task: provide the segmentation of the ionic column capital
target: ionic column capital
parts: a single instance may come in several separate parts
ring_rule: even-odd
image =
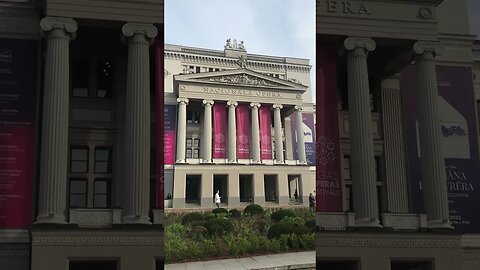
[[[182,103],[186,105],[188,105],[189,101],[189,99],[187,98],[177,98],[177,103],[182,104]]]
[[[153,44],[154,39],[157,35],[158,33],[158,29],[152,24],[131,23],[127,23],[123,25],[122,30],[123,35],[128,38],[131,38],[132,41],[136,42]]]
[[[202,103],[204,106],[213,106],[214,102],[213,100],[203,100]]]
[[[70,36],[71,39],[75,38],[75,33],[78,29],[78,25],[76,21],[71,18],[55,17],[44,17],[40,22],[40,27],[43,32],[49,32],[56,29],[59,30],[63,30],[65,35],[65,37]]]
[[[301,106],[295,106],[294,109],[296,112],[301,111],[299,112],[303,111],[303,107]]]
[[[348,50],[352,51],[356,49],[364,49],[366,53],[367,52],[370,52],[376,49],[376,44],[374,40],[370,38],[358,37],[349,37],[345,39],[344,43],[344,47]]]
[[[252,109],[255,108],[257,109],[261,107],[261,105],[262,104],[258,103],[252,102],[254,103],[250,103],[250,106]]]
[[[279,110],[283,108],[283,105],[279,104],[273,104],[272,108],[276,110]]]
[[[234,101],[228,101],[227,104],[228,107],[234,107],[234,108],[238,106],[238,102]]]
[[[417,41],[414,45],[413,49],[416,54],[423,55],[428,53],[432,53],[433,55],[434,56],[443,54],[443,46],[439,43],[441,42]]]

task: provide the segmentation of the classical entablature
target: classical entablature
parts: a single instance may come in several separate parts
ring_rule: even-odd
[[[309,87],[296,82],[277,78],[266,75],[244,68],[239,69],[204,73],[181,74],[174,76],[174,84],[175,94],[179,97],[220,100],[226,101],[231,100],[242,102],[252,102],[273,103],[290,104],[295,105],[302,104],[302,95]]]

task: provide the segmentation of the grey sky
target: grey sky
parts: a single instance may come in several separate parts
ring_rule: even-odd
[[[469,12],[470,24],[471,33],[475,35],[477,35],[477,39],[480,39],[480,1],[478,0],[468,0],[468,8]]]
[[[313,67],[311,73],[312,94],[315,92],[315,83],[315,0],[165,0],[165,43],[205,48],[222,50],[227,38],[243,40],[248,53],[258,54],[293,57],[310,59],[310,63]]]

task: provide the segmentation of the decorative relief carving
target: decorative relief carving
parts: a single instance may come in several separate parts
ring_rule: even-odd
[[[243,55],[241,55],[237,61],[237,65],[241,68],[246,68],[247,64],[247,60],[245,56]]]
[[[19,257],[29,257],[29,250],[27,249],[2,249],[4,248],[0,249],[0,258],[4,258]]]
[[[226,49],[232,49],[237,50],[246,51],[246,49],[244,45],[244,41],[239,41],[238,44],[236,39],[231,40],[233,39],[230,38],[226,40],[226,45],[223,47]]]
[[[430,20],[433,19],[433,12],[430,8],[424,7],[422,7],[418,10],[417,17],[420,19]]]
[[[263,86],[270,86],[272,87],[281,86],[281,85],[270,82],[260,78],[245,74],[240,75],[226,76],[225,76],[209,78],[207,80],[211,82],[214,82],[230,84],[244,85]]]
[[[32,245],[41,246],[50,246],[64,245],[68,246],[73,245],[95,245],[99,246],[106,245],[163,245],[163,237],[157,234],[145,235],[146,234],[132,236],[132,232],[124,235],[107,235],[103,234],[93,235],[87,235],[83,234],[77,235],[48,235],[34,236],[32,240]]]
[[[317,246],[325,246],[358,247],[405,247],[410,248],[417,247],[440,248],[459,248],[459,240],[453,239],[411,239],[399,238],[395,239],[389,238],[374,238],[362,237],[350,238],[338,236],[339,237],[326,237],[323,235],[317,237]]]
[[[171,74],[167,71],[169,70],[164,69],[164,78],[165,78],[169,75]]]

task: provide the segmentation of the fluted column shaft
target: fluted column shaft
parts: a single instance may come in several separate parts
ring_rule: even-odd
[[[419,131],[421,160],[421,172],[423,184],[425,209],[427,213],[428,226],[434,228],[450,228],[447,188],[446,179],[444,155],[441,134],[438,104],[438,91],[435,61],[434,59],[435,55],[441,53],[442,48],[439,43],[427,42],[417,42],[414,46],[414,50],[417,55],[416,59],[417,77],[417,106],[419,126],[422,127]]]
[[[150,95],[149,46],[151,41],[157,34],[157,27],[147,24],[140,24],[128,23],[123,26],[122,31],[127,38],[128,42],[128,60],[126,94],[125,129],[125,203],[123,209],[123,223],[131,223],[146,224],[150,223],[149,212],[150,148]]]
[[[260,133],[259,119],[259,115],[258,110],[261,105],[260,103],[252,103],[250,104],[252,115],[251,113],[252,121],[252,138],[251,145],[252,157],[253,163],[259,163],[261,162],[260,155],[260,138],[259,131]]]
[[[279,104],[275,104],[273,105],[274,113],[274,120],[275,142],[275,151],[276,155],[275,159],[277,164],[283,164],[284,162],[283,147],[282,136],[281,115],[281,110],[283,106]]]
[[[296,127],[297,133],[297,143],[298,159],[301,164],[307,164],[306,154],[305,143],[304,135],[303,122],[303,118],[302,114],[303,108],[299,107],[300,106],[295,106]]]
[[[233,163],[237,161],[236,148],[236,106],[238,106],[238,103],[234,101],[229,101],[227,102],[228,110],[228,140],[227,144],[228,150],[228,158],[229,162]]]
[[[345,47],[348,51],[348,92],[351,157],[351,173],[354,178],[353,183],[354,208],[356,213],[356,224],[360,226],[379,226],[375,172],[374,153],[369,89],[369,83],[367,61],[367,53],[375,49],[375,43],[372,39],[366,38],[358,38],[348,37],[344,43]]]
[[[186,108],[189,102],[190,101],[186,98],[177,98],[178,106],[177,140],[176,143],[176,163],[185,163],[186,141],[186,123],[187,119],[186,112]]]
[[[47,50],[45,68],[42,126],[39,197],[39,212],[35,223],[51,223],[62,224],[66,223],[65,217],[67,186],[68,137],[69,113],[69,43],[72,36],[77,29],[77,24],[73,19],[47,17],[41,20],[40,25],[41,29],[45,32],[47,40]]]
[[[212,161],[212,107],[215,101],[211,100],[203,100],[204,110],[203,137],[203,145],[202,149],[203,155],[203,163],[211,163]]]

